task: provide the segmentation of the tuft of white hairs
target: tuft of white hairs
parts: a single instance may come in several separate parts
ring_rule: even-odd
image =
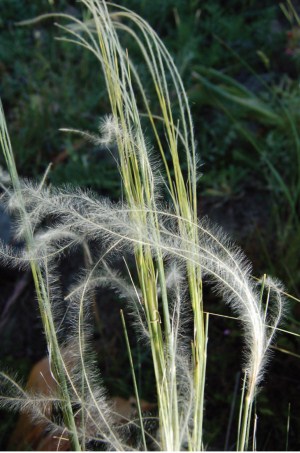
[[[65,253],[68,248],[82,243],[82,237],[87,242],[92,241],[98,244],[101,258],[101,250],[105,251],[106,258],[115,254],[133,254],[135,247],[139,244],[151,247],[154,258],[158,249],[170,263],[166,279],[167,287],[182,286],[183,275],[180,266],[183,270],[189,262],[199,265],[202,271],[203,278],[210,280],[218,293],[237,314],[242,322],[245,334],[245,367],[252,396],[261,380],[267,359],[268,351],[283,310],[282,285],[269,277],[265,282],[266,287],[270,289],[270,308],[268,317],[264,312],[260,302],[260,293],[251,276],[251,266],[240,249],[233,245],[222,231],[205,220],[196,225],[198,232],[198,244],[192,243],[188,238],[181,235],[178,226],[178,216],[163,210],[156,213],[159,223],[159,236],[153,229],[152,223],[140,222],[140,217],[132,215],[137,209],[118,203],[114,204],[106,200],[100,200],[90,192],[81,191],[77,189],[75,193],[69,189],[43,189],[26,181],[22,184],[28,217],[34,231],[49,216],[56,215],[55,225],[44,232],[37,234],[34,251],[30,251],[36,258],[41,257],[49,263],[51,257]],[[102,271],[97,276],[88,271],[85,276],[66,298],[80,306],[89,296],[89,292],[98,286],[106,284],[115,288],[127,298],[131,299],[138,315],[136,321],[141,324],[141,331],[147,331],[141,314],[142,310],[139,290],[133,290],[120,275],[108,267],[103,258],[98,264]],[[181,296],[178,288],[175,298],[172,323],[174,335],[174,345],[178,344],[180,317],[186,298]],[[9,256],[2,249],[2,253],[9,261]],[[273,326],[269,330],[266,326],[266,322]],[[79,310],[74,310],[74,320]],[[54,285],[53,294],[57,291]]]
[[[117,450],[129,449],[125,431],[116,427],[113,412],[100,379],[95,369],[89,347],[91,330],[91,311],[93,294],[98,287],[107,285],[128,301],[140,337],[151,343],[151,329],[146,320],[142,283],[140,288],[126,265],[125,276],[113,268],[114,259],[134,257],[137,249],[151,254],[153,268],[160,266],[160,275],[164,274],[154,291],[157,316],[154,322],[161,324],[159,298],[164,305],[163,321],[166,326],[165,350],[160,351],[165,366],[157,383],[157,393],[166,390],[167,395],[159,401],[166,403],[161,414],[161,426],[168,417],[165,433],[162,428],[157,440],[165,447],[187,448],[198,426],[194,427],[195,402],[197,398],[203,412],[199,387],[195,390],[191,349],[185,327],[190,319],[192,295],[188,288],[189,269],[198,274],[194,284],[199,285],[201,278],[211,281],[216,291],[238,316],[244,328],[245,349],[244,366],[246,372],[248,397],[252,403],[266,366],[270,346],[282,315],[284,302],[281,284],[271,279],[264,279],[261,283],[267,293],[267,304],[263,308],[259,286],[252,280],[250,264],[240,249],[235,246],[219,228],[204,220],[196,221],[196,201],[197,161],[191,115],[182,81],[172,59],[157,35],[144,20],[120,5],[115,5],[115,13],[110,16],[106,2],[101,0],[82,0],[94,19],[82,22],[65,14],[59,16],[73,21],[73,25],[61,26],[71,40],[91,51],[99,60],[103,68],[114,115],[105,117],[100,124],[98,134],[70,129],[66,131],[79,133],[98,146],[117,144],[120,152],[119,168],[128,194],[128,203],[113,203],[108,200],[98,198],[95,194],[70,187],[50,188],[27,181],[17,181],[16,192],[6,190],[3,200],[16,218],[16,237],[20,240],[29,236],[29,249],[18,253],[12,248],[0,247],[0,258],[13,266],[23,266],[27,261],[38,265],[45,297],[49,302],[59,349],[71,348],[72,354],[71,363],[62,356],[62,364],[72,401],[78,403],[84,424],[78,427],[78,434],[84,447],[88,440],[101,440],[110,448]],[[162,115],[154,119],[162,121],[172,163],[169,169],[162,143],[159,139],[145,91],[137,70],[117,39],[117,29],[129,34],[137,43],[153,81]],[[87,269],[79,272],[76,284],[64,295],[60,286],[57,261],[77,247],[84,249],[88,258]],[[148,113],[164,163],[168,179],[166,183],[162,179],[158,162],[154,156],[142,130],[135,90],[140,94],[142,104]],[[11,397],[0,396],[2,403],[40,414],[39,399],[30,397],[3,374],[3,381],[16,392],[15,403]],[[7,131],[1,109],[1,144],[11,152]],[[172,86],[180,112],[178,118],[173,117],[168,84]],[[167,187],[172,203],[170,209],[161,203],[161,184]],[[181,170],[180,148],[184,151],[188,177],[185,182]],[[179,415],[178,432],[172,433],[172,417]],[[202,446],[201,436],[196,435],[195,445]],[[68,325],[68,334],[64,337],[63,322]],[[52,364],[53,352],[49,343],[49,357]],[[14,168],[12,174],[18,179]],[[96,30],[100,42],[95,37]]]

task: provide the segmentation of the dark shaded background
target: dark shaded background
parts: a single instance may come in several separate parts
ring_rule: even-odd
[[[299,229],[300,159],[299,119],[300,26],[291,10],[287,18],[277,2],[229,1],[166,0],[162,1],[122,0],[120,4],[133,9],[146,18],[162,38],[172,54],[182,76],[191,103],[203,176],[199,182],[199,215],[208,215],[220,224],[245,251],[252,261],[256,277],[265,272],[280,277],[291,294],[300,298]],[[29,178],[41,178],[49,163],[54,163],[48,179],[53,184],[69,183],[89,188],[117,200],[121,195],[120,181],[114,161],[109,154],[77,138],[58,132],[60,126],[96,131],[100,117],[109,112],[104,83],[97,63],[91,55],[69,44],[53,40],[60,33],[50,20],[26,27],[16,26],[16,22],[50,11],[62,11],[82,17],[83,10],[77,2],[64,0],[0,0],[0,91],[20,175]],[[299,337],[281,333],[275,346],[286,351],[275,350],[264,384],[257,401],[258,427],[257,450],[285,450],[288,438],[288,450],[299,450],[300,409],[299,394]],[[239,325],[235,321],[211,316],[210,325],[208,370],[206,391],[205,434],[207,450],[235,449],[237,405],[234,409],[233,426],[229,422],[230,409],[236,389],[240,387],[241,345]],[[0,338],[2,367],[16,371],[25,380],[32,365],[47,353],[30,274],[2,268],[0,275],[1,292],[0,297]],[[110,291],[98,295],[97,304],[101,322],[95,322],[94,341],[103,378],[111,393],[127,397],[132,393],[130,372],[125,351],[119,312],[121,304]],[[153,402],[154,395],[150,356],[130,333],[142,396]],[[284,329],[299,333],[299,303],[290,299]],[[0,438],[4,450],[17,417],[13,414],[1,413]],[[62,264],[64,275],[63,285],[67,288],[82,260],[79,254],[75,260],[66,259]],[[152,88],[145,68],[134,45],[125,39],[124,44],[136,59],[150,97]],[[230,314],[207,288],[205,292],[205,308],[211,312]],[[8,233],[11,220],[1,211],[1,234],[4,241],[12,244],[13,238]],[[287,437],[289,402],[290,406],[290,429]]]

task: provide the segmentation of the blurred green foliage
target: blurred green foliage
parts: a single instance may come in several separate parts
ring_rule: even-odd
[[[253,0],[208,1],[190,0],[119,0],[118,4],[137,11],[152,25],[171,52],[183,79],[191,104],[203,175],[199,183],[200,210],[217,215],[226,230],[230,225],[227,218],[231,215],[234,223],[235,240],[240,241],[255,264],[255,273],[266,272],[281,277],[293,294],[300,297],[300,232],[299,223],[300,201],[300,161],[299,112],[300,94],[299,81],[300,27],[292,11],[287,18],[276,1],[268,0],[259,3]],[[104,81],[98,64],[92,55],[77,47],[54,39],[63,34],[48,20],[29,26],[18,26],[17,22],[54,11],[82,16],[84,11],[78,2],[70,0],[0,0],[0,90],[20,174],[26,177],[41,178],[49,163],[54,162],[49,177],[52,184],[77,184],[88,187],[116,199],[122,195],[114,150],[102,150],[71,135],[59,132],[59,128],[66,127],[96,131],[100,117],[109,112]],[[207,417],[209,426],[208,441],[213,449],[225,447],[216,443],[227,422],[234,382],[232,371],[236,356],[231,352],[225,364],[224,355],[228,346],[239,348],[238,341],[226,321],[212,323],[211,337],[227,338],[217,350],[212,347],[208,391],[213,393],[219,407],[208,404]],[[284,449],[288,399],[280,400],[280,420],[273,420],[273,414],[277,412],[272,392],[262,391],[259,409],[264,422],[259,447]],[[280,393],[279,382],[289,375],[290,357],[284,362],[276,357],[270,377],[274,375],[273,392]],[[145,66],[140,61],[139,68],[150,98],[152,88]],[[297,330],[297,307],[292,307],[287,323],[291,330]],[[288,351],[297,352],[297,342],[282,339],[282,344]],[[225,409],[221,425],[212,415],[220,408],[220,400]],[[138,58],[138,51],[126,37],[124,42],[131,55]],[[295,423],[291,429],[291,441],[297,446]],[[292,388],[300,388],[292,378],[288,398],[293,398]],[[272,431],[273,442],[265,435]],[[298,409],[295,401],[292,414]],[[235,439],[235,433],[230,433],[230,439]]]

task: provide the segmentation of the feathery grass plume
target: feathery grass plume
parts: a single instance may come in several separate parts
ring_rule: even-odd
[[[64,396],[62,406],[62,410],[65,424],[71,433],[71,440],[73,447],[79,450],[80,448],[72,410],[71,403],[67,388],[67,383],[63,371],[63,361],[57,339],[52,315],[51,306],[47,291],[40,268],[34,260],[30,260],[30,265],[35,285],[39,307],[50,355],[53,373],[60,385],[61,392]],[[18,200],[19,208],[19,214],[21,221],[24,226],[24,233],[27,249],[30,250],[34,243],[33,233],[23,200],[21,187],[14,159],[13,153],[2,106],[2,102],[0,102],[0,143],[8,169],[15,194]]]
[[[111,20],[105,2],[83,1],[93,14],[93,22],[90,30],[85,23],[81,29],[88,35],[89,43],[75,28],[63,27],[66,31],[74,36],[79,44],[89,49],[99,58],[105,75],[107,88],[111,104],[113,116],[121,131],[117,137],[121,174],[127,201],[130,207],[143,208],[132,215],[139,216],[144,223],[143,207],[151,208],[150,217],[154,227],[157,223],[156,214],[156,205],[159,194],[156,189],[156,176],[149,161],[146,143],[142,129],[132,81],[132,74],[136,80],[135,84],[140,91],[152,124],[168,175],[169,188],[176,211],[189,219],[196,219],[196,171],[193,133],[186,96],[181,94],[182,83],[171,59],[158,38],[145,22],[135,15],[122,8],[112,14],[114,24]],[[147,247],[137,246],[135,254],[140,274],[139,278],[141,284],[150,334],[154,340],[151,344],[158,390],[159,410],[165,415],[161,419],[162,441],[165,449],[178,449],[178,423],[175,362],[174,349],[166,289],[163,261],[158,248],[157,266],[162,296],[164,333],[168,351],[168,355],[163,354],[164,340],[157,316],[158,308],[156,289],[156,266]],[[139,28],[145,40],[145,45],[131,27],[121,25],[121,29],[131,33],[139,45],[151,73],[162,113],[162,119],[167,132],[166,138],[172,158],[175,183],[171,178],[165,155],[138,73],[121,46],[114,25],[120,26],[120,17],[130,20]],[[195,380],[197,384],[197,408],[202,407],[201,396],[202,390],[200,377],[203,373],[203,324],[200,309],[194,308],[198,314],[195,318],[195,350],[199,356],[195,362]],[[198,307],[201,300],[201,273],[193,265],[189,265],[188,277],[194,307]],[[168,70],[173,80],[180,107],[180,117],[175,122],[173,118],[166,74]],[[177,142],[181,142],[186,152],[188,169],[188,191],[185,185],[180,166]],[[193,441],[197,450],[201,445],[201,410],[196,416]],[[168,381],[164,375],[163,369],[169,369],[175,375]],[[187,234],[197,240],[196,232],[183,230],[182,234]],[[153,233],[158,235],[158,228],[154,228]],[[180,128],[174,127],[178,120]]]
[[[0,254],[6,260],[16,263],[28,260],[32,266],[54,374],[60,390],[60,402],[65,401],[65,428],[70,434],[74,449],[86,448],[90,440],[100,439],[110,448],[121,450],[129,447],[124,431],[117,427],[104,391],[89,359],[89,343],[92,294],[97,287],[105,285],[112,287],[129,301],[140,333],[150,346],[155,374],[159,425],[157,441],[162,450],[174,451],[185,449],[196,451],[204,449],[202,433],[208,328],[208,317],[203,314],[202,279],[210,279],[215,289],[239,316],[245,331],[245,364],[246,387],[238,441],[240,450],[246,448],[249,436],[252,407],[258,385],[262,378],[268,351],[282,312],[282,290],[277,282],[264,280],[263,285],[267,290],[267,307],[263,310],[259,289],[250,276],[251,267],[240,250],[233,245],[222,232],[207,221],[197,222],[197,161],[191,116],[182,81],[170,55],[156,34],[142,18],[123,7],[100,0],[81,0],[93,18],[85,22],[64,14],[55,15],[70,22],[59,26],[68,35],[62,39],[75,43],[92,52],[101,63],[112,111],[101,124],[99,137],[91,132],[79,132],[97,144],[116,144],[119,152],[118,162],[125,200],[115,205],[108,200],[99,200],[93,193],[67,187],[59,189],[18,180],[3,113],[1,108],[1,142],[14,183],[14,192],[5,196],[9,208],[21,212],[17,235],[26,238],[27,248],[22,256],[10,257],[13,251],[2,247]],[[65,297],[59,288],[57,274],[57,260],[75,247],[84,247],[89,253],[89,266],[79,272],[77,283]],[[152,113],[137,67],[122,46],[118,31],[128,33],[136,42],[151,76],[160,113]],[[125,258],[134,256],[137,278],[133,278],[127,266],[125,277],[113,270],[109,264],[116,256]],[[67,343],[74,345],[74,365],[70,371],[62,353],[66,343],[60,340],[61,319],[69,324]],[[141,113],[136,98],[138,93],[156,140],[151,150],[141,124]],[[164,166],[166,181],[157,169],[155,151],[159,153]],[[190,315],[193,322],[192,343],[184,330]],[[171,90],[174,94],[180,111],[176,117],[172,110]],[[168,207],[162,202],[164,186],[171,201]],[[80,409],[76,418],[71,405],[76,401]],[[163,123],[165,138],[160,137],[158,122]],[[46,228],[42,226],[50,218],[55,220]],[[184,162],[188,175],[183,175]]]
[[[181,268],[186,267],[186,263],[192,263],[201,266],[203,278],[209,278],[214,282],[216,289],[235,310],[243,322],[245,330],[247,354],[245,366],[247,377],[249,409],[245,412],[248,414],[255,394],[255,389],[261,378],[268,348],[281,314],[281,288],[269,278],[264,284],[269,288],[268,300],[273,290],[276,297],[273,316],[268,320],[260,304],[260,294],[252,282],[250,274],[251,268],[240,250],[231,245],[224,235],[206,222],[197,225],[199,240],[199,245],[191,252],[190,241],[179,232],[177,216],[167,211],[157,211],[159,235],[155,234],[151,220],[147,219],[147,209],[144,213],[148,223],[142,222],[136,216],[132,216],[134,211],[123,204],[115,205],[107,201],[100,201],[90,194],[79,191],[75,194],[65,189],[42,189],[25,182],[25,189],[29,218],[34,219],[33,213],[43,207],[43,214],[40,218],[41,224],[46,217],[56,214],[56,222],[49,234],[44,234],[42,242],[37,241],[36,250],[37,256],[42,255],[45,259],[65,252],[67,247],[71,247],[72,243],[61,245],[60,231],[67,231],[70,237],[80,237],[84,233],[86,242],[92,241],[95,248],[97,243],[100,256],[93,269],[89,271],[84,279],[66,298],[71,300],[70,316],[72,317],[73,335],[80,339],[79,349],[82,348],[82,343],[87,334],[84,330],[84,306],[89,303],[89,293],[98,285],[107,284],[115,286],[124,293],[125,297],[132,296],[126,284],[114,273],[109,269],[104,260],[115,254],[135,253],[136,244],[148,247],[155,261],[158,249],[165,262],[171,261],[181,263]],[[194,389],[190,375],[191,365],[182,359],[187,356],[187,346],[181,338],[180,331],[182,327],[181,313],[187,308],[187,291],[178,279],[178,270],[171,269],[177,278],[177,283],[170,292],[166,286],[170,302],[169,307],[172,330],[177,382],[177,400],[185,404],[184,408],[180,412],[180,446],[186,444],[193,416]],[[140,303],[141,290],[136,290],[135,302],[140,310],[146,311],[146,307]],[[269,335],[265,326],[266,322],[274,326]],[[101,276],[95,275],[95,271],[102,264]],[[245,415],[246,419],[243,426],[247,426],[249,415]],[[80,358],[84,360],[85,353],[81,351]],[[171,278],[166,271],[166,282]],[[167,355],[165,347],[163,353]],[[191,402],[186,406],[186,401]],[[173,308],[171,301],[173,296]]]

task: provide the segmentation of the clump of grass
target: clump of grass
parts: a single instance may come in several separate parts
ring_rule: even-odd
[[[91,17],[85,21],[63,14],[54,15],[70,23],[58,26],[67,34],[63,39],[91,51],[100,62],[105,78],[112,113],[102,121],[99,136],[89,132],[75,131],[102,145],[118,145],[118,164],[125,198],[118,203],[100,199],[91,193],[68,187],[62,189],[47,187],[44,180],[40,185],[18,179],[3,112],[1,107],[1,143],[14,187],[5,194],[7,206],[19,216],[17,235],[26,239],[27,249],[18,254],[13,250],[1,247],[2,260],[18,266],[30,265],[33,273],[49,351],[51,368],[60,390],[55,402],[61,407],[64,417],[60,435],[70,437],[74,450],[87,449],[91,441],[105,443],[107,448],[121,450],[129,448],[127,426],[133,425],[141,430],[141,442],[135,448],[145,448],[154,435],[147,432],[140,421],[127,420],[127,425],[120,427],[90,358],[89,345],[92,296],[98,286],[109,285],[127,299],[140,337],[151,350],[155,377],[159,427],[154,440],[159,449],[173,451],[185,449],[195,451],[204,450],[203,428],[205,379],[209,317],[204,314],[202,291],[203,280],[211,281],[215,289],[237,314],[243,324],[245,337],[244,379],[244,396],[241,407],[238,442],[240,451],[248,447],[253,402],[264,371],[270,345],[281,317],[283,301],[280,284],[270,279],[262,281],[268,297],[267,309],[263,310],[260,284],[254,283],[251,277],[251,267],[241,251],[233,245],[222,232],[208,222],[197,220],[197,159],[191,114],[181,78],[166,48],[147,22],[128,9],[99,0],[82,0]],[[61,256],[76,247],[82,247],[88,257],[88,267],[79,274],[77,283],[64,299],[57,285],[57,263]],[[118,32],[128,33],[137,43],[151,76],[156,93],[160,114],[153,114],[136,65],[122,46]],[[18,392],[13,398],[15,408],[33,411],[36,417],[43,416],[40,399],[28,396],[3,373],[2,380]],[[124,275],[117,273],[111,264],[115,256],[123,257],[126,263],[129,256],[134,257],[137,279],[133,278],[130,270]],[[157,142],[149,147],[141,122],[141,116],[145,112]],[[68,335],[60,338],[61,318],[69,324]],[[174,118],[171,101],[174,94],[180,113]],[[2,394],[2,404],[11,408],[12,398]],[[71,368],[63,353],[66,348],[72,351]],[[159,135],[158,122],[164,125],[164,138]],[[186,333],[186,325],[192,321],[192,335]],[[43,227],[49,218],[56,219],[48,228]],[[162,166],[156,153],[160,153]],[[181,171],[187,167],[186,175]]]

